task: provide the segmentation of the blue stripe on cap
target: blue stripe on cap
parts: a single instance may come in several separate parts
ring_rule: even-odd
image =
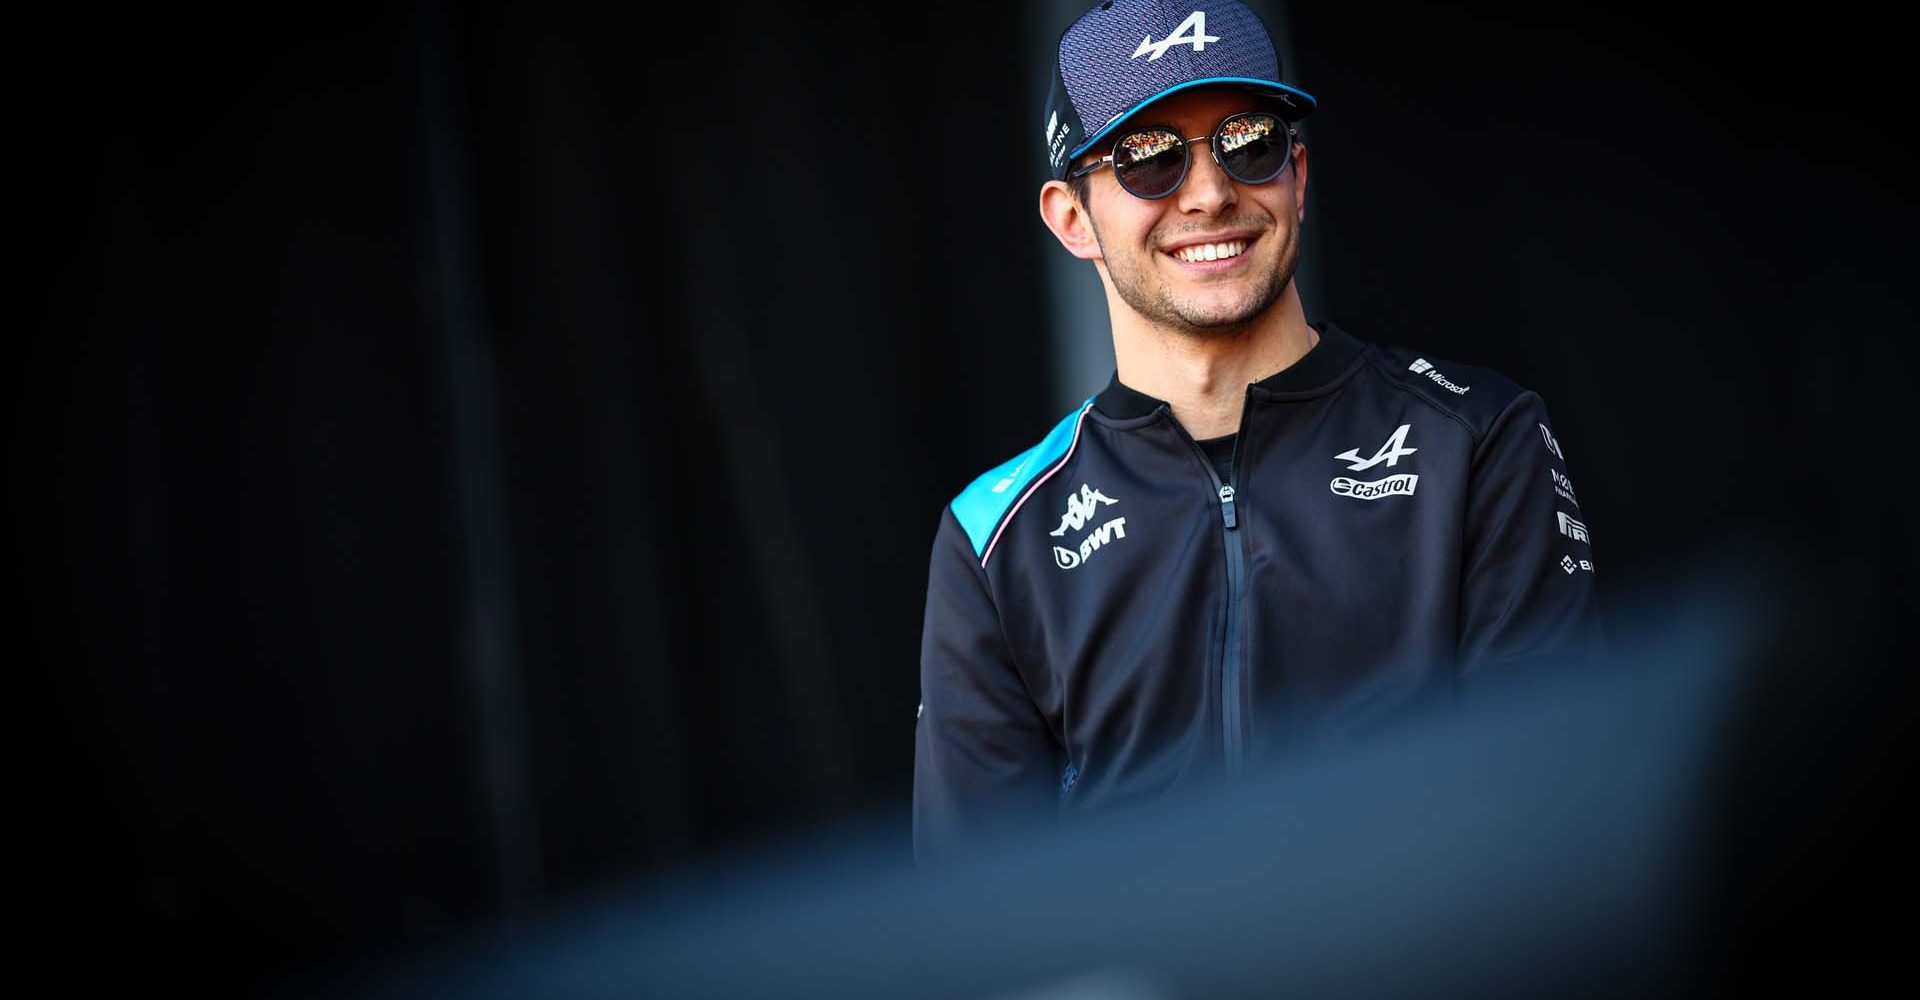
[[[1093,401],[1091,396],[1065,417],[1035,446],[981,475],[960,493],[950,504],[956,519],[967,534],[977,557],[983,554],[995,528],[1031,482],[1065,455],[1074,439],[1077,423]]]
[[[1293,94],[1305,99],[1310,106],[1317,106],[1317,100],[1310,94],[1289,85],[1275,81],[1243,77],[1209,77],[1181,83],[1158,91],[1117,116],[1100,128],[1066,156],[1065,160],[1069,163],[1096,145],[1100,140],[1149,104],[1171,94],[1196,86],[1219,84],[1232,84],[1260,86]]]

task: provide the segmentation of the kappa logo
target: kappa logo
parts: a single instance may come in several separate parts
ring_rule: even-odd
[[[1206,43],[1221,41],[1219,37],[1206,34],[1205,12],[1195,10],[1167,38],[1155,43],[1148,34],[1130,58],[1137,58],[1141,55],[1151,53],[1148,57],[1149,62],[1158,60],[1167,49],[1176,45],[1189,44],[1194,52],[1203,52]]]
[[[1100,505],[1111,505],[1118,502],[1111,498],[1083,483],[1079,493],[1068,497],[1067,509],[1061,520],[1060,526],[1048,534],[1059,538],[1069,530],[1080,530]]]
[[[1422,358],[1416,358],[1413,363],[1409,366],[1409,370],[1417,374],[1421,374],[1443,387],[1457,394],[1465,394],[1470,390],[1471,386],[1460,386],[1448,380],[1429,362]]]
[[[1577,506],[1579,505],[1569,478],[1557,470],[1550,467],[1549,472],[1554,485],[1554,490],[1556,494]]]
[[[1551,452],[1563,462],[1565,461],[1564,455],[1550,431],[1544,423],[1540,423],[1539,428],[1543,437],[1544,442]]]
[[[1109,520],[1090,530],[1081,538],[1077,548],[1052,546],[1056,565],[1063,570],[1072,570],[1088,559],[1095,551],[1112,542],[1126,537],[1126,517],[1117,517]],[[1116,500],[1083,483],[1078,494],[1070,494],[1059,527],[1049,533],[1055,537],[1064,536],[1069,530],[1078,531],[1084,527],[1101,506],[1116,504]]]
[[[1559,529],[1562,534],[1576,541],[1591,544],[1587,526],[1583,523],[1562,511],[1556,511]]]
[[[1401,424],[1371,458],[1362,460],[1358,454],[1358,449],[1352,449],[1334,456],[1336,460],[1350,462],[1349,471],[1363,471],[1383,462],[1389,467],[1395,466],[1401,456],[1412,454],[1419,449],[1403,446],[1411,424]]]

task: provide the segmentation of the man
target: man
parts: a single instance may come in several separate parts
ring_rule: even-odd
[[[1116,362],[1114,378],[1030,449],[980,476],[943,511],[933,547],[923,640],[914,801],[915,852],[924,860],[974,842],[999,825],[1150,799],[1190,781],[1372,726],[1485,677],[1593,654],[1599,638],[1589,533],[1542,399],[1491,370],[1361,341],[1328,322],[1308,322],[1294,283],[1309,170],[1295,127],[1317,101],[1284,81],[1265,25],[1233,0],[1115,0],[1093,6],[1061,34],[1043,121],[1049,174],[1038,199],[1042,221],[1070,254],[1091,261],[1106,290]]]

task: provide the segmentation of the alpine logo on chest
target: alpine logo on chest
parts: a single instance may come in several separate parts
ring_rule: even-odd
[[[1083,483],[1078,493],[1068,495],[1067,507],[1058,527],[1049,533],[1052,537],[1067,538],[1070,532],[1082,532],[1075,547],[1053,546],[1054,561],[1061,570],[1070,570],[1078,567],[1102,547],[1126,537],[1126,520],[1125,516],[1108,519],[1089,529],[1089,525],[1103,507],[1115,505],[1118,501]]]
[[[1335,495],[1368,501],[1391,497],[1412,497],[1416,491],[1419,475],[1414,473],[1402,473],[1367,482],[1340,475],[1329,482],[1329,489]],[[1346,462],[1350,471],[1363,471],[1383,464],[1391,469],[1403,458],[1420,450],[1406,444],[1411,424],[1401,424],[1369,458],[1361,458],[1357,447],[1334,456],[1336,460]]]

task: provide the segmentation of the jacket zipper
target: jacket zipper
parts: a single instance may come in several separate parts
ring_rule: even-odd
[[[1247,411],[1251,403],[1250,387],[1235,440],[1228,481],[1222,482],[1205,452],[1195,440],[1192,445],[1217,493],[1223,527],[1223,540],[1227,559],[1228,593],[1225,641],[1222,648],[1221,662],[1224,757],[1229,775],[1239,774],[1245,755],[1243,677],[1244,670],[1240,620],[1245,586],[1244,556],[1242,535],[1238,528],[1236,480],[1241,478]]]
[[[1243,657],[1241,635],[1243,629],[1240,619],[1244,588],[1244,563],[1242,533],[1237,530],[1234,488],[1230,482],[1221,486],[1219,491],[1225,535],[1229,582],[1227,614],[1227,634],[1223,654],[1223,709],[1226,760],[1229,774],[1238,774],[1244,757],[1243,714]],[[1238,473],[1238,442],[1236,438],[1234,473]]]

